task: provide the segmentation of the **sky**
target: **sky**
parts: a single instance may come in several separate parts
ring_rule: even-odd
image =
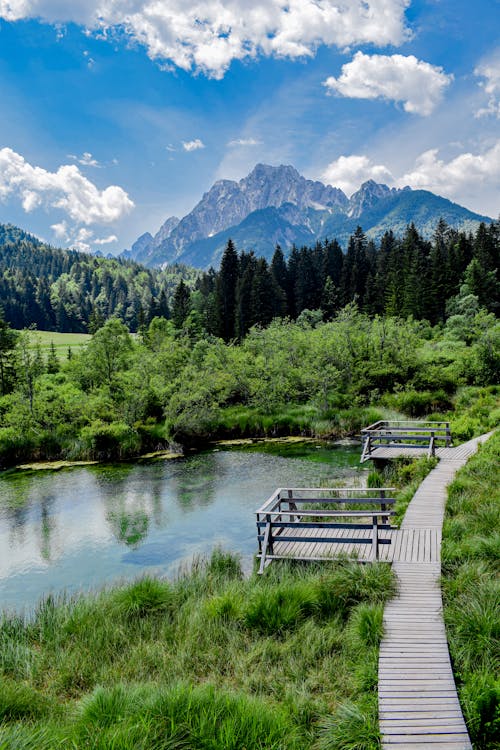
[[[154,234],[170,215],[185,216],[217,179],[242,179],[257,163],[294,165],[302,175],[340,187],[350,196],[368,178],[391,185],[431,190],[484,215],[498,218],[500,211],[500,0],[202,0],[0,0],[0,222],[18,225],[56,246],[117,253],[128,247],[146,230]]]

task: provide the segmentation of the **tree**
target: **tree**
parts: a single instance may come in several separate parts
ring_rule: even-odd
[[[239,274],[239,265],[238,256],[234,245],[231,239],[229,239],[222,258],[216,285],[216,305],[218,324],[218,334],[226,343],[235,337],[235,316],[236,290]]]
[[[172,306],[172,320],[175,326],[178,330],[182,329],[183,325],[191,310],[191,295],[189,289],[182,279],[181,279],[175,291]]]
[[[88,374],[93,383],[112,385],[118,372],[126,368],[128,361],[128,356],[132,348],[132,340],[128,330],[124,324],[116,318],[111,318],[94,335],[87,346],[83,364],[88,366]]]
[[[1,395],[7,394],[13,389],[16,379],[16,346],[18,339],[18,333],[10,328],[10,326],[5,322],[1,316],[1,308],[0,310],[0,389]]]
[[[49,351],[47,358],[47,372],[50,374],[54,374],[58,372],[60,368],[59,365],[59,359],[58,359],[55,347],[53,340],[51,340]]]

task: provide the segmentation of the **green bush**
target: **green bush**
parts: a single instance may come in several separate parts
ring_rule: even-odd
[[[388,403],[398,410],[411,417],[420,417],[425,416],[434,411],[445,410],[452,408],[452,403],[449,396],[443,389],[433,391],[426,391],[406,390],[390,396],[385,399]]]
[[[102,461],[125,458],[130,456],[137,455],[140,450],[141,444],[140,438],[136,430],[123,422],[112,422],[108,424],[101,421],[96,421],[81,430],[79,438],[82,454],[88,458]]]
[[[35,450],[37,443],[34,436],[29,432],[22,431],[14,427],[5,427],[0,429],[0,469],[9,467],[21,462],[30,458]]]

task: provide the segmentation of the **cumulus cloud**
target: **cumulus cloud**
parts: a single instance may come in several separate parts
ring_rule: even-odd
[[[479,85],[483,88],[488,97],[488,102],[486,107],[482,108],[477,112],[477,116],[493,115],[500,118],[500,48],[493,56],[476,67],[475,71],[475,75],[484,79]]]
[[[322,180],[342,190],[349,196],[358,189],[362,183],[370,179],[381,182],[393,184],[394,178],[389,169],[383,165],[373,164],[367,156],[363,155],[353,155],[349,156],[342,156],[328,165],[321,175]]]
[[[120,219],[133,208],[134,204],[126,193],[120,186],[113,185],[101,190],[83,175],[76,165],[63,165],[55,172],[50,172],[40,167],[32,166],[19,154],[9,148],[2,148],[0,152],[0,201],[13,196],[20,198],[24,211],[29,212],[39,207],[62,209],[73,220],[79,224],[106,224]]]
[[[443,195],[457,197],[465,190],[475,190],[488,185],[492,187],[500,188],[500,140],[480,154],[463,153],[448,161],[438,158],[438,149],[432,149],[423,153],[417,158],[414,168],[398,180],[399,184],[403,185],[407,184],[414,188],[427,189]]]
[[[440,158],[437,149],[428,150],[419,155],[410,169],[405,174],[395,174],[384,164],[376,164],[366,155],[342,156],[327,166],[320,176],[322,180],[342,189],[350,196],[364,182],[369,179],[402,188],[408,185],[412,188],[428,190],[453,200],[476,206],[478,211],[485,213],[482,196],[500,191],[500,139],[479,153],[464,152],[448,160]]]
[[[374,99],[381,98],[402,103],[405,111],[422,115],[430,115],[441,98],[444,91],[451,81],[453,76],[445,74],[443,69],[417,59],[414,55],[406,56],[396,54],[391,56],[377,55],[367,55],[358,51],[351,62],[343,65],[341,74],[338,78],[328,77],[323,84],[329,91],[345,97],[365,99]]]
[[[227,145],[230,147],[244,147],[260,145],[262,142],[254,138],[240,138],[229,141]]]
[[[199,139],[195,139],[191,141],[182,141],[183,148],[186,152],[190,152],[201,149],[205,148],[205,144]]]
[[[73,22],[84,26],[89,30],[109,36],[110,32],[123,33],[145,47],[151,59],[168,62],[185,70],[198,70],[216,78],[222,77],[233,60],[255,57],[260,54],[295,58],[313,55],[318,45],[334,45],[341,48],[356,44],[399,45],[409,37],[404,15],[410,0],[283,0],[153,0],[74,0],[70,3],[63,3],[58,0],[0,0],[0,18],[12,21],[28,18],[39,18],[50,23]]]

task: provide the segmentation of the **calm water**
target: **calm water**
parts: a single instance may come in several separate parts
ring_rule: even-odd
[[[114,581],[133,578],[145,572],[174,574],[180,564],[187,563],[196,555],[207,553],[216,545],[239,552],[249,567],[256,549],[255,510],[279,486],[309,486],[344,483],[359,472],[359,449],[292,445],[287,450],[287,457],[274,454],[285,449],[274,446],[251,450],[218,450],[173,461],[78,468],[55,472],[20,473],[0,477],[0,608],[30,611],[42,595],[53,592],[89,590]]]

